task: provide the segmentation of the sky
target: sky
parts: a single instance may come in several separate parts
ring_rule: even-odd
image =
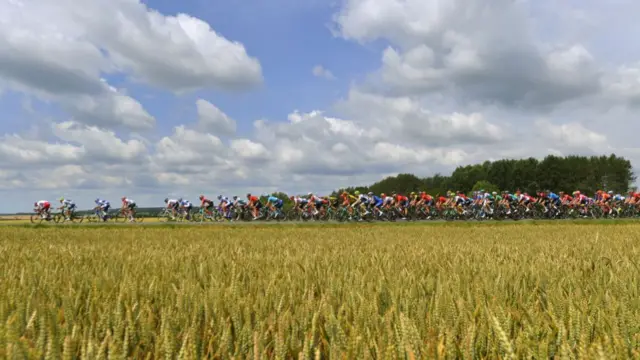
[[[98,196],[117,204],[123,195],[132,198],[141,206],[160,206],[165,197],[242,196],[249,192],[325,193],[344,186],[369,184],[396,173],[413,173],[419,176],[449,173],[458,166],[491,160],[573,154],[587,155],[616,154],[631,160],[636,173],[640,173],[639,121],[636,115],[640,107],[640,48],[634,41],[640,34],[640,24],[634,17],[640,10],[638,1],[464,0],[248,0],[244,1],[84,0],[81,8],[72,0],[0,0],[0,197],[0,213],[29,211],[35,201],[67,197],[87,209]]]

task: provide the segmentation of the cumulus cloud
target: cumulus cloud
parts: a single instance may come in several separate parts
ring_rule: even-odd
[[[199,126],[202,130],[209,131],[213,133],[225,135],[231,135],[235,133],[236,129],[236,122],[213,104],[203,99],[198,99],[196,103],[198,116]]]
[[[550,46],[542,46],[533,35],[532,22],[525,2],[502,0],[488,4],[482,1],[468,0],[441,1],[399,0],[349,0],[335,19],[342,37],[364,42],[380,39],[386,39],[390,44],[383,53],[379,76],[389,92],[397,94],[422,94],[430,92],[444,92],[469,100],[477,100],[509,106],[544,107],[592,94],[600,91],[600,73],[590,52],[580,43]]]
[[[7,88],[33,95],[42,100],[58,104],[78,122],[109,128],[122,127],[139,130],[154,128],[155,120],[139,101],[112,87],[101,77],[105,74],[123,73],[133,80],[179,93],[204,88],[231,90],[246,89],[262,82],[262,70],[258,60],[248,55],[244,46],[221,36],[204,21],[185,14],[167,16],[149,8],[137,0],[88,0],[80,7],[73,1],[65,0],[54,3],[42,0],[4,2],[0,2],[0,88]]]
[[[0,6],[0,46],[3,50],[2,62],[8,64],[1,73],[12,72],[20,81],[41,87],[53,87],[55,91],[64,90],[85,93],[99,90],[94,82],[99,71],[125,71],[138,80],[174,91],[182,91],[212,87],[227,89],[245,88],[262,82],[261,67],[257,59],[250,57],[242,44],[227,39],[220,35],[202,20],[185,14],[167,16],[149,8],[138,0],[87,0],[80,8],[75,1],[65,0],[53,3],[45,0],[4,2]]]

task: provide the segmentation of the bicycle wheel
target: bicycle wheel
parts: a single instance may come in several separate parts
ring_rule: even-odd
[[[31,223],[36,224],[40,224],[43,220],[42,216],[38,214],[32,214],[30,218]]]
[[[71,214],[71,222],[74,223],[79,223],[79,224],[83,222],[84,218],[83,216],[78,216],[75,212]]]
[[[112,217],[113,221],[117,223],[124,223],[126,220],[126,216],[121,212],[116,212]]]
[[[58,213],[54,215],[53,220],[56,224],[60,223],[64,223],[66,219],[65,220],[65,216],[61,213]]]

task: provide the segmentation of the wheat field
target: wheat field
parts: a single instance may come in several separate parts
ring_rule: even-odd
[[[0,229],[0,359],[201,359],[513,359],[518,358],[619,359],[640,358],[640,225],[630,223],[614,225],[585,225],[550,223],[542,225],[510,224],[470,226],[442,225],[297,226],[135,227],[28,228],[7,226]]]

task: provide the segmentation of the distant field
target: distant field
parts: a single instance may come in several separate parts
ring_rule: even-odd
[[[2,215],[4,216],[0,216],[0,221],[18,221],[29,220],[30,216],[26,215],[19,216],[17,215]]]
[[[159,358],[402,359],[445,358],[597,358],[620,359],[640,357],[640,224],[600,225],[553,222],[544,224],[456,225],[361,225],[164,227],[4,227],[0,234],[0,358]]]

